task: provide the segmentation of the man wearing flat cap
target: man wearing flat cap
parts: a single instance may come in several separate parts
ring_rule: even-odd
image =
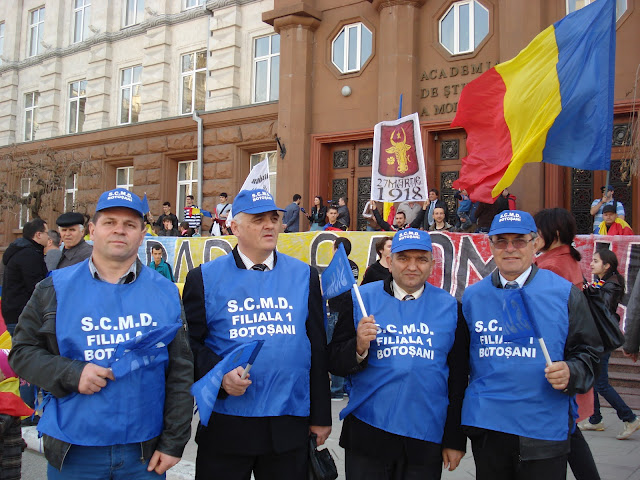
[[[614,187],[611,185],[606,185],[601,187],[602,195],[602,199],[594,199],[591,205],[590,214],[594,217],[593,230],[595,234],[599,233],[600,224],[604,220],[603,215],[603,210],[605,206],[613,206],[617,215],[621,220],[625,220],[625,212],[623,204],[614,198]]]
[[[565,479],[571,426],[575,425],[571,405],[571,396],[585,392],[592,386],[599,355],[602,351],[601,341],[585,298],[581,291],[566,280],[552,272],[532,265],[538,229],[531,215],[525,211],[509,210],[495,215],[489,233],[490,246],[497,269],[478,283],[466,288],[461,301],[469,333],[470,381],[465,393],[462,412],[462,424],[472,443],[477,479],[537,479],[554,480]],[[552,362],[548,366],[540,341],[542,336]]]
[[[91,256],[92,250],[92,246],[86,243],[84,239],[84,216],[76,212],[66,212],[59,216],[56,222],[59,228],[61,240],[64,244],[61,257],[56,268],[62,268],[79,263]]]
[[[363,315],[354,293],[349,299],[347,307],[341,313],[329,348],[331,373],[346,377],[350,389],[348,406],[339,414],[344,420],[339,444],[346,450],[345,465],[347,480],[440,479],[443,465],[453,471],[458,466],[466,448],[466,438],[460,426],[460,414],[468,370],[468,352],[465,339],[466,325],[460,315],[457,301],[447,292],[426,282],[433,267],[432,243],[428,232],[410,228],[397,231],[392,241],[390,261],[391,276],[385,280],[371,283],[359,288],[368,317]]]
[[[233,202],[231,228],[238,241],[232,252],[191,270],[187,276],[183,296],[195,366],[195,380],[202,378],[230,351],[244,343],[262,339],[264,343],[247,378],[242,378],[242,366],[226,373],[208,426],[199,425],[197,435],[196,479],[224,478],[228,480],[245,480],[254,474],[256,479],[299,480],[307,477],[309,434],[317,434],[317,444],[323,444],[331,432],[331,417],[329,383],[322,303],[318,274],[314,268],[275,250],[281,223],[279,211],[269,191],[259,189],[240,191]]]
[[[628,223],[617,215],[616,208],[612,205],[605,205],[602,212],[603,221],[600,223],[598,231],[596,233],[600,235],[634,235],[633,231]]]
[[[165,471],[177,463],[190,436],[193,400],[189,390],[193,382],[193,366],[178,291],[169,280],[141,263],[137,255],[146,233],[142,203],[139,197],[124,189],[115,189],[102,194],[89,227],[94,246],[92,255],[80,263],[52,271],[50,276],[39,283],[20,317],[9,358],[10,364],[18,375],[50,392],[43,402],[43,414],[37,428],[43,437],[45,455],[49,463],[47,475],[49,480],[120,478],[138,480],[165,478]]]

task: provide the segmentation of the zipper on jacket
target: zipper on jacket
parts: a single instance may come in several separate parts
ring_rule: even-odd
[[[63,454],[62,459],[60,465],[60,471],[62,470],[64,462],[69,451],[71,447],[71,444],[67,444],[67,446]]]
[[[140,460],[143,465],[145,462],[144,455],[144,451],[143,444],[141,441],[140,443],[140,444],[141,455]]]

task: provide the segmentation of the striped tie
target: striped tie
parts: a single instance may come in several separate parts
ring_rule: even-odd
[[[413,295],[409,294],[407,295],[403,298],[403,301],[414,300],[415,300],[415,297]]]
[[[250,268],[253,270],[260,271],[264,271],[268,269],[267,265],[263,264],[255,264]]]
[[[504,289],[518,289],[519,287],[518,283],[515,281],[510,281],[505,284]]]

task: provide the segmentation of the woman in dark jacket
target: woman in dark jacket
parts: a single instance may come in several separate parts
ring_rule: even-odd
[[[616,411],[617,415],[624,423],[624,429],[617,435],[617,439],[624,440],[640,428],[640,420],[609,383],[608,374],[608,362],[611,354],[607,353],[600,358],[600,373],[595,383],[594,408],[594,414],[588,419],[580,423],[579,427],[583,430],[590,430],[603,431],[605,427],[600,410],[598,395],[603,396]],[[590,268],[596,279],[592,284],[595,288],[600,288],[605,303],[612,313],[617,317],[616,309],[624,294],[625,288],[625,280],[618,272],[618,259],[612,251],[603,248],[594,253]]]
[[[326,216],[327,208],[324,204],[322,196],[315,196],[314,199],[314,205],[311,209],[311,214],[306,216],[311,224],[310,231],[315,231],[322,230],[326,222]]]
[[[361,285],[363,285],[380,280],[385,280],[390,275],[388,259],[389,260],[392,237],[382,237],[376,241],[376,252],[379,256],[379,260],[372,264],[366,269]]]

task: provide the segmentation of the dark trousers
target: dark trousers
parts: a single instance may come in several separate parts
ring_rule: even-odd
[[[442,471],[442,459],[441,455],[435,456],[431,458],[424,459],[425,463],[424,465],[409,464],[405,459],[391,460],[364,455],[352,450],[345,450],[345,471],[347,480],[440,480]]]
[[[308,448],[306,447],[278,454],[274,453],[259,455],[238,455],[221,453],[200,447],[197,454],[196,463],[196,480],[215,480],[224,478],[226,480],[249,480],[253,471],[256,480],[308,480]]]
[[[473,454],[476,466],[476,480],[565,480],[567,468],[567,455],[560,456],[546,459],[525,461],[520,460],[519,437],[515,435],[487,430],[483,435],[471,438]]]
[[[21,477],[21,468],[22,454],[25,445],[21,435],[20,419],[16,417],[12,417],[8,415],[2,415],[0,422],[0,480],[19,480]]]
[[[570,452],[568,456],[568,462],[574,475],[577,480],[601,480],[589,446],[579,428],[576,427],[574,432],[570,438]]]

